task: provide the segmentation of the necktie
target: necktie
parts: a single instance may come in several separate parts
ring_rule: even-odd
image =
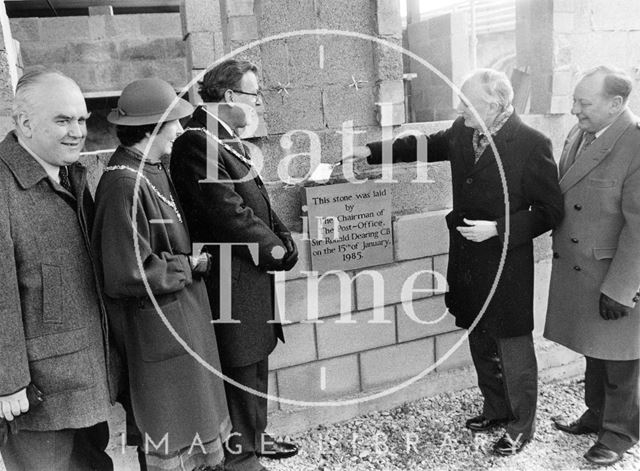
[[[60,168],[59,172],[60,182],[61,186],[71,193],[72,195],[73,193],[68,173],[68,168],[64,166]]]
[[[574,155],[570,154],[560,169],[560,177],[564,176],[569,169],[571,168],[581,155],[591,144],[596,138],[595,133],[584,132],[582,136],[580,144]]]
[[[585,149],[589,147],[589,146],[596,138],[595,133],[585,132],[582,138],[582,142],[579,151],[577,152],[576,159],[583,153]]]

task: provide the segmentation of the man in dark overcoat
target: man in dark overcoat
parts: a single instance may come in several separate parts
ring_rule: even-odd
[[[93,203],[87,185],[86,169],[77,162],[86,137],[86,122],[88,115],[83,95],[74,81],[58,72],[44,69],[35,69],[25,73],[18,82],[13,113],[16,129],[8,134],[0,146],[0,361],[0,419],[8,420],[11,430],[6,444],[0,444],[0,452],[8,470],[113,470],[113,465],[105,450],[109,437],[107,424],[110,402],[108,367],[107,329],[104,309],[98,289],[97,274],[89,248],[89,235],[93,214]],[[44,403],[29,409],[26,388],[32,383],[43,393]]]
[[[601,66],[587,72],[575,88],[572,112],[579,120],[570,132],[560,162],[561,175],[560,186],[564,195],[566,217],[553,236],[554,255],[545,333],[546,337],[584,355],[586,359],[585,384],[585,402],[588,409],[573,423],[557,421],[556,426],[563,431],[574,434],[598,433],[597,441],[585,454],[586,459],[598,465],[610,465],[618,461],[639,439],[640,406],[638,389],[640,357],[640,209],[640,120],[626,107],[633,82],[624,72]]]
[[[485,431],[506,422],[506,433],[492,447],[500,455],[516,454],[532,437],[534,432],[537,395],[537,366],[532,336],[534,267],[532,239],[557,226],[563,216],[562,199],[557,181],[557,170],[550,140],[522,122],[511,106],[513,91],[508,79],[504,74],[488,69],[481,69],[472,74],[463,84],[457,118],[449,129],[428,136],[427,156],[430,162],[449,160],[451,167],[453,191],[453,209],[446,217],[450,235],[446,304],[459,327],[470,329],[469,344],[484,402],[483,413],[466,421],[466,426],[473,431]],[[378,142],[354,149],[353,161],[367,159],[370,164],[385,164],[385,148],[392,151],[388,162],[409,162],[426,157],[418,155],[418,142],[424,136],[408,136],[394,140],[392,146]],[[491,134],[499,155],[495,156],[486,134]],[[504,171],[505,181],[500,177],[498,157]],[[504,246],[507,256],[501,265]]]
[[[254,166],[248,149],[237,134],[249,125],[247,114],[262,104],[256,67],[248,62],[231,60],[222,63],[207,72],[201,85],[200,94],[204,101],[212,104],[198,107],[184,133],[174,143],[171,161],[171,174],[183,207],[193,242],[239,244],[231,248],[231,267],[222,265],[222,270],[214,268],[207,285],[214,316],[227,322],[216,323],[216,333],[223,373],[243,388],[226,382],[227,399],[233,430],[226,451],[225,470],[258,471],[264,469],[256,455],[277,458],[292,456],[298,451],[294,444],[274,441],[265,431],[267,423],[267,399],[253,392],[267,394],[268,378],[268,356],[276,346],[278,337],[284,341],[281,324],[274,323],[274,280],[269,270],[290,270],[297,261],[297,249],[289,231],[273,210],[267,191]],[[231,312],[223,312],[228,301],[224,288],[229,280],[224,277],[231,277]],[[226,261],[224,249],[210,247],[215,260]],[[245,244],[255,244],[256,254]]]

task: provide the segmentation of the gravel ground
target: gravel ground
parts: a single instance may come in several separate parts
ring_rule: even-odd
[[[577,380],[540,384],[536,438],[518,455],[504,458],[491,455],[491,445],[503,434],[501,429],[491,433],[473,434],[464,427],[464,421],[481,410],[482,399],[477,388],[456,393],[446,394],[405,404],[393,410],[368,414],[348,421],[318,428],[286,438],[296,442],[302,448],[298,456],[280,462],[264,460],[263,464],[271,471],[348,471],[381,470],[387,471],[450,470],[524,470],[528,471],[557,470],[591,470],[599,468],[590,464],[582,456],[594,442],[595,435],[573,436],[560,432],[553,427],[551,417],[558,415],[575,419],[583,410],[583,383]],[[605,470],[640,470],[640,444],[627,453],[622,461]]]

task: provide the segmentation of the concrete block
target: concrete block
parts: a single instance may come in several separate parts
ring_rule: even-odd
[[[429,338],[417,341],[404,343],[364,352],[360,355],[360,360],[363,390],[367,390],[392,383],[396,384],[414,377],[434,364],[434,338]]]
[[[41,64],[64,63],[68,62],[69,48],[65,43],[56,41],[45,45],[38,42],[26,42],[21,44],[21,54],[25,67]]]
[[[553,19],[553,29],[555,33],[572,33],[574,30],[574,16],[573,12],[554,12]]]
[[[335,66],[335,61],[329,59],[330,54],[327,47],[327,42],[334,37],[320,36],[298,36],[286,39],[287,80],[296,86],[304,86],[321,87],[332,81],[328,76],[328,71],[333,71]],[[276,62],[279,65],[281,60]],[[321,54],[323,58],[321,61]]]
[[[391,103],[404,103],[404,84],[402,80],[385,80],[378,83],[378,93],[377,98],[378,102]]]
[[[109,5],[93,6],[90,5],[88,8],[88,12],[89,16],[112,16],[113,14],[113,7]]]
[[[106,31],[106,15],[93,15],[88,18],[89,23],[90,39],[93,41],[103,41],[108,39]]]
[[[293,179],[301,179],[307,176],[310,170],[312,159],[321,159],[324,152],[322,148],[322,131],[301,131],[299,132],[292,132],[286,137],[282,135],[272,135],[260,141],[260,146],[264,159],[263,169],[261,173],[265,181],[280,182],[287,182]],[[286,157],[288,161],[282,162]]]
[[[165,40],[161,38],[149,40],[133,39],[126,39],[120,42],[119,47],[119,59],[125,61],[150,60],[164,59],[165,55]]]
[[[138,16],[140,31],[143,36],[152,37],[178,37],[182,38],[180,15],[179,13],[156,13],[152,14],[139,14]]]
[[[36,41],[40,41],[40,22],[38,18],[10,18],[10,27],[12,35],[14,38],[21,42]]]
[[[266,113],[266,122],[271,133],[276,134],[282,134],[295,129],[321,130],[323,127],[321,94],[319,89],[312,89],[290,88],[287,93],[283,96],[276,91],[271,89],[265,91],[265,97],[267,102]]]
[[[398,216],[394,223],[394,234],[395,260],[405,260],[447,253],[449,242],[449,232],[446,223],[445,217],[449,210],[441,210],[418,214],[412,214],[404,216]]]
[[[234,16],[243,16],[254,15],[254,0],[233,0],[229,1],[226,1],[226,13],[229,17]]]
[[[387,35],[402,34],[402,24],[400,10],[400,0],[377,0],[377,32],[381,35]]]
[[[260,26],[261,33],[263,37],[293,30],[308,29],[314,29],[318,27],[316,7],[319,2],[312,0],[263,0],[255,3],[255,14]]]
[[[237,60],[246,60],[255,64],[258,69],[258,75],[259,81],[261,80],[263,67],[263,61],[261,55],[261,51],[259,46],[255,46],[251,48],[243,50],[242,52],[237,52],[237,50],[247,45],[250,41],[229,40],[228,45],[229,51],[235,54],[233,58]],[[214,37],[216,44],[222,45],[223,50],[219,53],[219,49],[216,45],[216,56],[218,58],[223,55],[226,44],[224,44],[224,35],[219,38],[218,33],[214,33]]]
[[[320,2],[316,2],[318,7],[318,27],[321,28],[350,31],[368,34],[375,33],[376,29],[375,20],[375,3],[370,0],[351,0],[348,2],[328,1]]]
[[[437,335],[448,332],[454,331],[458,329],[455,325],[455,319],[451,314],[447,313],[443,295],[412,301],[410,304],[414,311],[413,315],[421,321],[428,322],[432,322],[432,324],[423,324],[418,322],[407,313],[406,306],[402,304],[397,305],[398,341],[403,342]]]
[[[402,80],[403,73],[403,55],[402,53],[390,48],[389,46],[377,43],[373,45],[374,55],[374,66],[378,80]],[[394,44],[400,45],[401,41],[397,40],[394,38],[384,38]],[[404,60],[408,60],[407,56]]]
[[[554,13],[557,12],[566,12],[571,13],[575,11],[575,0],[554,0],[553,5],[553,9]]]
[[[425,22],[427,29],[427,36],[430,40],[435,39],[439,39],[446,38],[450,37],[452,33],[451,28],[451,14],[446,14],[437,17],[431,18]]]
[[[440,372],[453,369],[463,368],[473,364],[469,349],[468,340],[466,340],[457,347],[454,345],[459,341],[466,331],[461,330],[436,336],[435,341],[436,362],[440,361],[447,355],[446,359],[436,367],[436,371]]]
[[[341,86],[331,86],[323,90],[322,95],[322,108],[324,115],[324,121],[327,127],[334,129],[341,129],[344,122],[349,121],[353,121],[353,125],[357,127],[362,126],[372,126],[377,124],[374,89],[370,83],[360,84],[358,91],[355,87],[350,87],[346,84]],[[360,80],[357,76],[355,80]]]
[[[188,61],[187,62],[189,68],[194,69],[206,69],[216,60],[215,51],[214,35],[213,32],[193,32],[187,36],[186,43]]]
[[[310,362],[317,359],[314,326],[313,324],[292,324],[283,326],[286,343],[279,342],[274,351],[270,356],[269,361],[271,370],[275,370],[286,367]]]
[[[384,310],[384,319],[390,323],[373,323],[373,311],[365,311],[352,314],[353,323],[340,323],[340,316],[322,320],[324,322],[316,324],[317,342],[319,358],[328,358],[394,344],[396,340],[396,325],[394,308],[388,305]]]
[[[140,38],[141,34],[140,29],[140,23],[137,15],[117,15],[105,17],[105,27],[107,36],[112,40],[129,38],[128,39]]]
[[[168,37],[164,39],[165,44],[164,49],[164,58],[168,59],[175,58],[186,58],[186,42],[179,37]]]
[[[554,71],[553,76],[553,95],[570,95],[573,93],[574,79],[574,72],[570,69],[563,69]]]
[[[285,303],[284,312],[287,321],[294,322],[306,321],[313,318],[317,309],[318,317],[322,318],[342,313],[351,313],[354,309],[354,288],[353,283],[341,285],[337,275],[328,275],[318,281],[317,288],[314,279],[307,275],[301,275],[301,278],[287,281],[284,288]],[[346,296],[350,289],[349,301],[342,307],[340,295],[343,289]],[[317,306],[312,300],[317,289]],[[312,301],[309,307],[310,298]]]
[[[59,63],[50,65],[55,65],[56,68],[66,75],[74,79],[83,92],[96,91],[100,90],[99,86],[95,83],[95,72],[92,67],[88,67],[84,64]],[[32,65],[25,61],[25,66]]]
[[[91,42],[69,43],[67,47],[67,55],[66,60],[70,62],[92,63],[107,62],[115,60],[119,57],[118,51],[115,43],[110,41],[93,41]]]
[[[326,401],[334,398],[347,396],[360,391],[360,379],[357,355],[349,355],[278,370],[277,374],[280,397],[292,400],[303,401]],[[282,410],[295,408],[295,405],[281,403]]]
[[[222,31],[222,26],[220,6],[220,2],[207,0],[183,0],[181,7],[183,37],[192,32],[213,31]]]
[[[72,17],[56,17],[40,18],[40,40],[45,42],[50,41],[62,41],[71,39],[75,40],[90,39],[88,16],[74,16]]]
[[[120,89],[132,80],[150,77],[161,77],[177,89],[182,87],[187,83],[188,79],[185,59],[167,59],[165,60],[141,60],[129,61],[123,69],[120,80],[121,84]]]
[[[562,114],[569,113],[571,109],[572,105],[573,99],[572,95],[564,95],[560,96],[551,96],[551,103],[549,113],[554,114]]]
[[[329,84],[341,87],[347,87],[354,91],[353,80],[365,82],[358,85],[361,89],[374,86],[377,75],[374,68],[373,49],[373,43],[365,39],[337,36],[324,37],[321,43],[324,47],[324,69],[320,74],[325,85]],[[310,64],[306,74],[318,74],[318,62]],[[320,52],[317,47],[313,52],[314,56]],[[300,50],[297,54],[303,55],[306,51]],[[292,49],[289,55],[294,56]]]
[[[230,40],[239,41],[250,41],[258,38],[257,19],[253,16],[239,16],[235,17],[230,17],[228,21],[228,32]]]
[[[263,60],[262,76],[263,82],[263,88],[276,88],[280,85],[290,85],[289,70],[289,62],[287,45],[283,39],[262,44],[259,49],[261,57]]]
[[[405,109],[404,103],[394,103],[390,105],[382,103],[378,105],[377,119],[381,126],[395,126],[403,124],[406,122]]]
[[[427,270],[432,270],[432,258],[423,258],[415,260],[377,267],[370,269],[380,274],[384,280],[383,305],[395,304],[405,300],[418,299],[432,296],[431,292],[421,292],[417,290],[431,290],[433,286],[432,274],[420,272]],[[379,290],[383,287],[376,287],[370,276],[361,275],[356,280],[356,305],[358,310],[368,309],[375,306],[374,293],[380,295]],[[407,296],[403,300],[403,287],[406,283],[408,288],[412,286],[412,290],[407,292]],[[413,284],[409,283],[413,278]]]

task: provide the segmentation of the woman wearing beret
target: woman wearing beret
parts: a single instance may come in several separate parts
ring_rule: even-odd
[[[209,269],[209,255],[192,255],[191,241],[173,185],[160,158],[170,153],[173,141],[183,129],[178,120],[192,114],[193,108],[188,102],[177,98],[174,89],[164,80],[150,78],[133,82],[124,89],[116,108],[106,118],[115,125],[120,145],[111,157],[96,191],[96,213],[92,242],[102,270],[112,337],[126,362],[128,371],[123,402],[140,433],[139,456],[145,455],[147,469],[178,470],[207,469],[223,460],[222,444],[231,432],[223,381],[199,362],[186,348],[190,349],[219,372],[220,366],[208,298],[202,277]]]

